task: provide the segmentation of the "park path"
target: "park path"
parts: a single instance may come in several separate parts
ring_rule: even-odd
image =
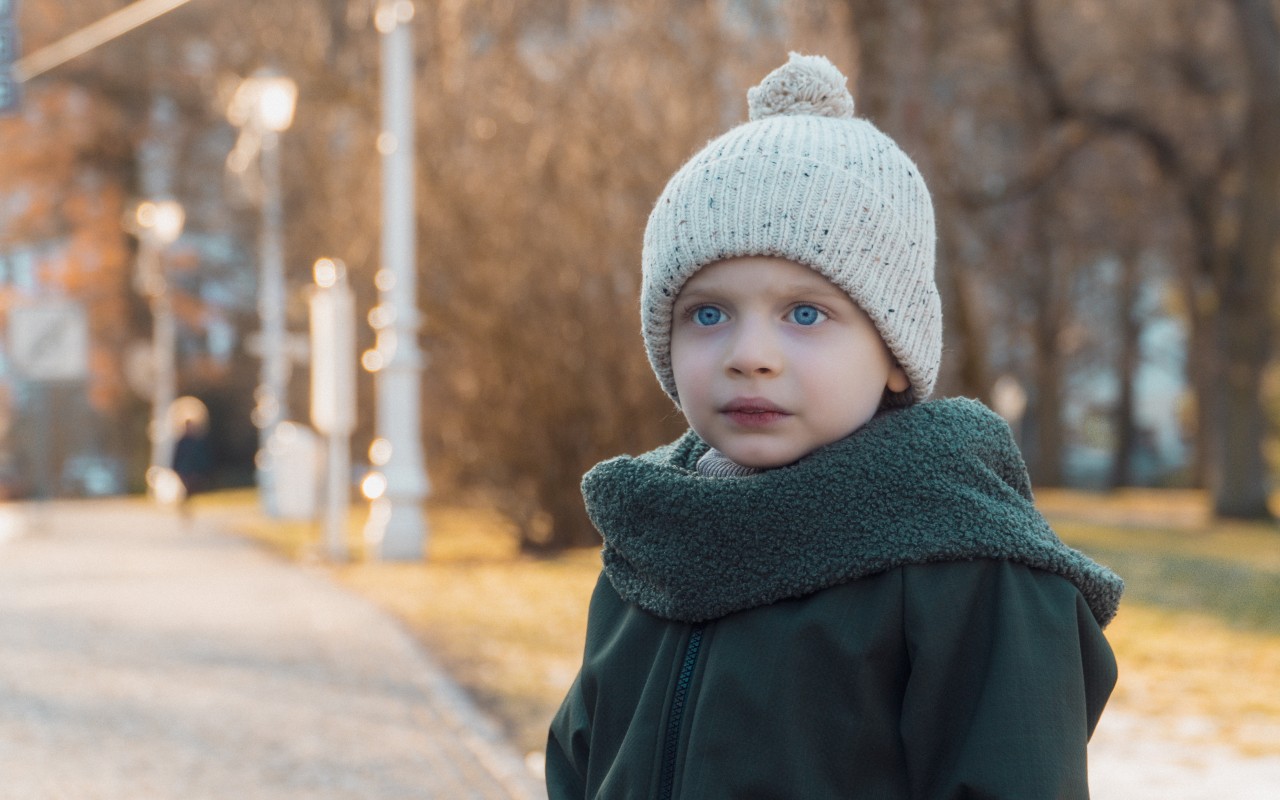
[[[423,798],[525,800],[546,794],[488,720],[399,625],[365,600],[337,586],[318,571],[285,562],[199,518],[186,527],[175,516],[135,500],[0,506],[0,798],[81,800],[351,798]]]

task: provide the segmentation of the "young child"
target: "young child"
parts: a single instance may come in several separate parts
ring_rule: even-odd
[[[748,94],[750,120],[710,142],[672,177],[650,217],[644,241],[641,309],[647,353],[660,382],[693,427],[679,441],[641,456],[615,458],[594,467],[582,482],[588,513],[604,537],[603,572],[591,602],[583,666],[551,727],[546,767],[550,798],[874,798],[1087,798],[1086,746],[1117,678],[1114,658],[1101,630],[1115,614],[1123,585],[1116,575],[1061,543],[1034,508],[1024,465],[1005,422],[975,401],[929,401],[940,361],[941,312],[933,276],[935,235],[930,196],[916,167],[892,141],[854,113],[844,77],[825,58],[794,55]]]

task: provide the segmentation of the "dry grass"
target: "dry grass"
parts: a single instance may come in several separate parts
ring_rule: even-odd
[[[1188,737],[1230,742],[1251,753],[1280,755],[1280,530],[1268,525],[1209,524],[1203,496],[1192,492],[1136,492],[1104,496],[1054,491],[1037,498],[1063,539],[1116,569],[1127,579],[1126,597],[1108,635],[1120,661],[1121,679],[1112,703],[1162,717]],[[353,515],[351,540],[357,561],[332,569],[335,577],[403,619],[526,752],[543,748],[546,725],[575,674],[580,658],[587,604],[600,564],[597,550],[576,551],[541,560],[519,554],[508,522],[490,511],[431,504],[428,558],[423,564],[379,563],[360,558],[360,514]],[[273,522],[243,511],[251,496],[204,501],[242,510],[233,515],[238,528],[294,559],[319,560],[319,530],[311,524]]]
[[[1132,492],[1101,496],[1059,491],[1037,498],[1062,539],[1115,569],[1126,579],[1126,594],[1117,619],[1106,632],[1120,662],[1121,676],[1112,703],[1166,719],[1170,729],[1189,739],[1232,743],[1248,753],[1280,755],[1280,528],[1268,523],[1210,522],[1206,499],[1198,492]]]
[[[1252,755],[1280,755],[1280,635],[1237,629],[1216,616],[1184,612],[1175,612],[1141,603],[1128,603],[1107,632],[1122,670],[1112,704],[1165,720],[1165,729],[1193,741],[1227,742]]]

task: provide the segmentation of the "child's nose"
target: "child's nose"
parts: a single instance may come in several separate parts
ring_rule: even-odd
[[[741,321],[731,338],[726,356],[726,369],[732,373],[744,375],[765,376],[775,374],[782,369],[782,354],[775,333],[767,322],[749,319]]]

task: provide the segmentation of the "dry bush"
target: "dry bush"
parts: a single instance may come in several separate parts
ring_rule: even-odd
[[[783,40],[797,41],[797,25],[816,32],[821,15],[767,5],[746,11],[715,3],[649,2],[583,9],[517,10],[504,2],[441,8],[433,50],[440,66],[424,94],[422,219],[427,348],[432,360],[424,418],[436,483],[480,489],[514,520],[528,550],[597,543],[583,511],[577,485],[583,472],[602,457],[652,448],[683,430],[683,419],[656,385],[644,356],[637,310],[641,237],[648,212],[666,179],[705,140],[745,117],[745,88],[786,57]]]

